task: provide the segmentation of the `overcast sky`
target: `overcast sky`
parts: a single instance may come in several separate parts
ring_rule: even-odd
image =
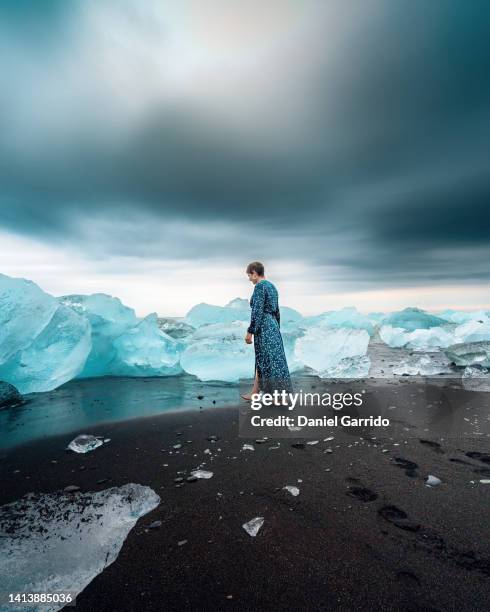
[[[139,313],[184,314],[195,302],[221,303],[252,292],[243,270],[250,259],[263,260],[283,302],[308,314],[355,304],[362,311],[392,310],[411,305],[434,310],[442,308],[490,308],[490,6],[487,0],[409,0],[234,0],[2,0],[0,12],[0,272],[31,279],[52,294],[105,292],[119,297]]]

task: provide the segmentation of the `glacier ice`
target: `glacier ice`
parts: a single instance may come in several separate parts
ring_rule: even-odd
[[[180,359],[180,364],[185,371],[196,376],[202,381],[219,380],[230,382],[236,382],[241,378],[254,378],[254,351],[252,346],[245,344],[244,339],[248,324],[245,322],[235,321],[227,324],[212,324],[201,327],[192,336]]]
[[[346,307],[337,311],[329,311],[318,315],[305,318],[307,324],[315,326],[322,325],[330,327],[339,327],[357,329],[365,329],[371,336],[374,332],[374,325],[375,321],[367,316],[362,314],[354,307]]]
[[[489,312],[482,310],[466,312],[467,311],[457,311],[452,309],[448,309],[438,314],[440,317],[454,323],[461,324],[466,323],[473,320],[477,321],[488,322],[489,318]]]
[[[403,360],[393,367],[393,372],[395,375],[432,376],[453,372],[452,371],[448,364],[436,362],[426,355],[418,355]]]
[[[3,592],[44,592],[67,591],[78,594],[99,574],[116,559],[127,536],[140,517],[157,507],[160,502],[159,496],[149,487],[133,483],[96,492],[82,493],[58,493],[28,494],[18,501],[0,507],[0,574]],[[53,612],[61,608],[62,604],[47,604],[42,611]]]
[[[242,526],[245,531],[252,537],[256,537],[259,531],[264,523],[264,517],[258,516],[243,524]]]
[[[116,376],[163,376],[176,374],[182,371],[179,365],[180,354],[184,346],[160,330],[157,323],[157,315],[153,313],[144,318],[136,325],[130,328],[114,340],[115,357],[110,367],[110,374]]]
[[[160,330],[173,338],[177,340],[181,340],[191,335],[195,330],[195,328],[185,322],[183,319],[175,317],[157,317],[157,323]]]
[[[75,452],[84,454],[93,450],[94,450],[103,444],[103,440],[94,436],[90,434],[80,434],[69,443],[67,448]]]
[[[16,388],[16,387],[9,383],[0,380],[0,408],[4,407],[8,407],[24,403],[21,395]]]
[[[81,372],[91,348],[90,326],[86,320],[44,292],[32,282],[0,275],[0,378],[16,386],[21,394],[51,390],[73,378]]]
[[[163,376],[181,373],[179,359],[183,344],[161,331],[158,325],[157,315],[153,313],[142,319],[138,319],[133,309],[127,307],[117,298],[103,294],[95,294],[87,296],[79,295],[62,296],[60,302],[86,317],[90,323],[92,334],[92,349],[82,371],[79,375],[80,378],[103,376]]]
[[[467,390],[483,392],[490,392],[490,372],[485,368],[481,368],[477,366],[467,366],[463,372],[462,379],[463,387]]]
[[[490,319],[484,320],[479,320],[473,319],[459,325],[458,325],[454,331],[454,340],[452,344],[485,341],[490,341]]]
[[[315,326],[307,329],[304,335],[298,338],[295,345],[295,357],[305,365],[319,372],[324,372],[336,367],[345,358],[359,357],[366,355],[369,339],[369,333],[363,329],[341,328],[333,328],[322,326]]]
[[[342,358],[338,364],[325,370],[320,374],[322,378],[349,378],[358,379],[367,377],[369,374],[371,363],[371,359],[366,355],[361,356]]]
[[[444,351],[447,357],[458,366],[468,366],[479,365],[486,368],[490,366],[490,341],[479,341],[481,342],[458,343],[448,347]]]
[[[396,328],[401,328],[407,331],[413,331],[421,329],[427,329],[440,326],[448,322],[444,319],[417,308],[408,307],[401,311],[391,313],[385,316],[381,321],[381,325],[389,325]]]
[[[212,305],[204,303],[201,303],[191,308],[185,318],[185,322],[194,327],[197,328],[207,325],[220,324],[225,324],[237,321],[248,321],[250,317],[250,308],[237,308],[236,306],[226,307]]]
[[[12,278],[0,273],[0,365],[6,362],[17,353],[30,345],[33,338],[37,337],[50,321],[58,307],[56,299],[41,290],[36,284],[31,281],[19,278]]]
[[[454,343],[454,335],[449,331],[441,327],[434,327],[421,329],[417,329],[413,331],[408,331],[400,327],[394,327],[390,325],[382,325],[379,330],[379,335],[382,341],[392,348],[399,348],[403,347],[420,351],[447,347]]]

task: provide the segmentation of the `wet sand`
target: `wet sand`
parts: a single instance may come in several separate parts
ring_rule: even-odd
[[[335,439],[310,445],[307,438],[271,440],[261,443],[238,437],[238,407],[184,411],[94,426],[81,432],[107,436],[110,442],[85,455],[65,451],[75,432],[0,451],[1,505],[18,499],[30,491],[52,492],[73,484],[88,492],[132,482],[150,486],[162,497],[160,506],[139,520],[125,542],[116,561],[95,578],[78,597],[76,610],[433,610],[484,610],[490,597],[490,552],[488,529],[490,486],[479,482],[490,477],[489,439],[485,432],[442,435],[405,420],[419,392],[414,384],[380,385],[375,390],[379,404],[390,405],[396,399],[398,425],[396,431],[333,429],[324,432]],[[488,418],[488,395],[450,388],[444,389],[445,400]],[[203,461],[214,478],[175,484],[174,478],[185,477]],[[266,519],[256,538],[251,538],[241,525],[258,515]],[[430,489],[424,482],[429,473],[441,478],[443,484]],[[295,498],[283,489],[285,485],[297,486],[301,493]],[[252,443],[255,451],[242,451],[243,443]],[[161,527],[148,529],[152,522],[161,520]]]

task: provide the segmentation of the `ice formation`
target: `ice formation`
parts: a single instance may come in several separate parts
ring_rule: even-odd
[[[413,331],[407,331],[400,327],[393,327],[389,325],[382,325],[379,330],[379,337],[389,346],[395,348],[399,348],[403,347],[415,350],[433,350],[439,348],[444,348],[454,343],[454,334],[441,327],[433,327],[425,329],[417,329]]]
[[[448,364],[434,362],[431,358],[426,355],[419,355],[404,360],[397,364],[392,370],[395,375],[432,376],[442,374],[451,373],[451,369]]]
[[[438,316],[432,315],[425,311],[417,308],[412,308],[410,307],[403,310],[386,315],[381,321],[381,325],[389,325],[393,327],[403,328],[407,331],[414,331],[418,329],[427,329],[440,326],[446,323],[446,320]]]
[[[160,502],[159,496],[149,487],[136,484],[127,484],[100,491],[88,493],[29,494],[16,502],[0,507],[0,574],[3,592],[35,592],[52,593],[56,591],[68,591],[78,594],[100,573],[116,559],[127,536],[138,519],[157,507]],[[53,612],[63,607],[63,604],[47,604],[41,608],[46,612]]]
[[[16,405],[23,403],[23,400],[22,396],[15,387],[9,383],[0,380],[0,408],[4,407],[8,407]]]
[[[252,519],[246,523],[242,525],[243,529],[252,537],[256,537],[259,531],[264,523],[264,517],[259,516]]]
[[[487,369],[474,366],[467,366],[463,372],[462,379],[463,387],[467,390],[483,392],[490,392],[490,373]]]
[[[324,325],[330,327],[336,327],[358,329],[364,329],[371,335],[373,334],[375,321],[368,316],[362,314],[354,307],[346,307],[337,311],[329,311],[316,316],[308,317],[306,318],[306,322],[310,325]]]
[[[196,376],[203,381],[218,380],[230,382],[236,382],[241,378],[252,378],[254,371],[254,351],[252,346],[245,344],[244,339],[247,327],[247,322],[234,321],[230,323],[206,325],[197,330],[190,340],[180,359],[181,366],[187,372]]]
[[[0,275],[0,378],[16,386],[20,393],[24,394],[36,391],[49,391],[75,377],[81,372],[91,348],[90,325],[85,319],[44,292],[32,282]]]
[[[160,330],[156,314],[152,314],[143,319],[138,319],[133,309],[127,307],[117,298],[103,294],[94,294],[89,296],[79,295],[62,296],[60,302],[87,318],[90,324],[92,333],[92,349],[79,378],[111,375],[116,376],[162,376],[180,373],[179,360],[183,345]]]
[[[326,378],[349,378],[358,379],[367,377],[369,374],[371,363],[371,359],[366,355],[361,356],[344,358],[336,365],[321,372],[321,377]]]
[[[342,360],[346,358],[360,357],[366,355],[369,339],[369,334],[365,329],[333,328],[322,326],[315,326],[307,329],[306,333],[296,341],[295,350],[295,357],[305,365],[321,373],[329,371],[339,365]]]
[[[103,440],[90,434],[80,434],[69,443],[67,448],[75,452],[84,454],[93,450],[94,450],[103,444]]]
[[[250,315],[249,299],[235,298],[224,306],[198,304],[191,309],[185,318],[158,318],[155,313],[141,319],[117,298],[100,293],[91,295],[72,295],[54,298],[30,281],[0,275],[0,379],[16,386],[21,393],[51,390],[73,378],[105,376],[171,376],[186,372],[204,381],[216,380],[233,382],[254,376],[254,346],[245,345],[244,339]],[[394,348],[403,348],[421,352],[442,349],[459,366],[490,365],[490,317],[487,311],[465,312],[446,310],[438,316],[414,307],[390,314],[379,313],[361,314],[354,306],[307,317],[288,307],[281,307],[281,329],[290,372],[311,368],[322,377],[343,378],[363,378],[369,374],[370,361],[366,354],[370,336]],[[400,365],[395,373],[437,374],[442,366],[413,360]]]
[[[446,356],[458,366],[468,366],[479,365],[483,367],[490,367],[490,341],[480,341],[482,342],[466,343],[459,343],[448,347],[445,351]]]

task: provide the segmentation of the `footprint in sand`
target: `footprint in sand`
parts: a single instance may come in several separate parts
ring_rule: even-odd
[[[384,519],[399,528],[404,530],[416,532],[420,529],[421,525],[410,520],[405,512],[399,508],[393,505],[387,505],[382,507],[378,510],[378,514]]]
[[[406,475],[413,478],[417,476],[417,470],[419,466],[414,462],[400,457],[396,457],[392,459],[396,466],[401,468],[405,470]]]
[[[489,464],[490,464],[490,454],[479,452],[474,451],[470,451],[465,453],[467,457],[470,457],[471,459],[475,459],[484,463]]]
[[[379,497],[376,493],[367,488],[360,486],[350,486],[346,494],[363,502],[370,502],[375,500]]]
[[[439,443],[429,440],[425,439],[421,439],[418,441],[422,444],[427,446],[432,450],[437,453],[442,454],[444,453],[444,451]]]

